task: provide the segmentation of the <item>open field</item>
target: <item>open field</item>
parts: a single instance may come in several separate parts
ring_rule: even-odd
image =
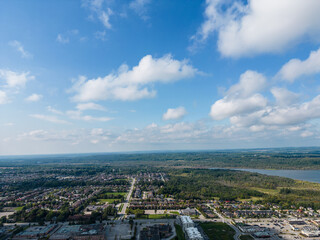
[[[240,239],[243,240],[254,240],[254,238],[252,236],[248,235],[244,235],[240,236]]]
[[[162,219],[171,218],[175,217],[175,216],[168,214],[149,214],[151,215],[143,214],[145,215],[141,215],[141,216],[137,218],[140,219]]]
[[[181,226],[177,224],[173,225],[175,226],[177,237],[176,235],[175,240],[185,240],[185,237]]]
[[[219,222],[207,222],[203,223],[200,223],[201,228],[202,228],[209,238],[211,240],[231,240],[235,239],[233,237],[235,233],[235,231],[230,227],[227,224]]]
[[[107,203],[111,204],[115,202],[116,201],[121,201],[121,199],[98,199],[98,202],[103,203]]]

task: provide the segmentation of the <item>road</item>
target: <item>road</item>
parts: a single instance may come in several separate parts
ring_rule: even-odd
[[[120,215],[124,216],[126,214],[126,210],[129,204],[129,202],[131,198],[134,187],[136,180],[137,179],[133,178],[131,186],[126,198],[126,199],[122,208],[121,212],[119,212],[119,216]]]
[[[235,230],[236,234],[234,236],[234,240],[240,240],[240,236],[242,235],[242,232],[235,226],[231,223],[231,220],[226,218],[216,211],[216,209],[211,207],[208,203],[207,205],[208,207],[214,210],[214,212],[224,223],[228,224],[231,228]]]
[[[162,174],[160,174],[162,181],[165,182],[165,180]]]

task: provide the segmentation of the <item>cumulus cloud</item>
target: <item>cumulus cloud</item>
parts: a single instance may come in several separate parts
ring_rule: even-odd
[[[82,115],[82,112],[80,111],[67,111],[67,113],[66,113],[69,118],[76,120],[91,121],[106,122],[112,120],[112,118],[108,117],[95,117],[88,115]]]
[[[217,101],[211,106],[210,116],[215,120],[221,120],[236,115],[253,112],[265,107],[267,104],[267,99],[259,93],[257,93],[265,87],[266,81],[265,77],[261,74],[253,71],[248,70],[240,76],[240,82],[230,87],[226,94],[224,98]]]
[[[303,123],[309,120],[320,118],[320,94],[310,101],[292,106],[284,107],[276,107],[269,110],[261,119],[261,123],[269,125],[289,125]]]
[[[30,75],[30,72],[22,72],[20,73],[8,70],[2,69],[0,69],[0,79],[5,81],[6,85],[5,87],[11,88],[16,87],[24,87],[27,82],[27,81],[35,79],[34,78],[34,76]]]
[[[275,87],[271,89],[271,92],[275,98],[278,105],[290,105],[297,102],[299,99],[299,94],[292,92],[284,88],[279,88]]]
[[[304,75],[308,75],[320,73],[320,49],[316,50],[318,51],[312,51],[307,59],[302,61],[303,60],[297,59],[291,59],[290,61],[283,65],[283,66],[278,73],[277,76],[278,77],[287,81],[292,82],[298,78]]]
[[[292,92],[285,88],[273,87],[270,90],[275,100],[274,102],[269,101],[259,92],[264,88],[266,81],[263,75],[252,71],[248,71],[241,75],[239,83],[231,86],[227,92],[225,97],[215,102],[211,107],[210,115],[215,120],[229,119],[231,125],[229,129],[248,129],[253,132],[270,131],[278,130],[287,131],[300,131],[302,136],[307,129],[306,125],[312,120],[320,118],[320,94],[309,101],[301,102],[300,95],[296,93]]]
[[[5,146],[14,146],[16,141],[21,141],[21,145],[29,147],[25,150],[29,150],[35,145],[38,146],[27,153],[45,153],[40,150],[46,150],[53,146],[59,146],[60,152],[70,152],[70,149],[78,152],[99,151],[103,150],[112,151],[151,150],[204,149],[216,149],[238,147],[236,148],[264,147],[267,145],[276,147],[289,146],[298,142],[302,144],[319,142],[319,134],[318,127],[310,125],[288,126],[281,126],[277,128],[267,127],[257,125],[248,127],[243,127],[223,125],[208,126],[205,122],[196,122],[192,123],[184,122],[177,122],[179,123],[161,125],[151,124],[145,127],[113,132],[102,128],[84,129],[48,130],[34,130],[27,132],[5,139]],[[11,151],[6,148],[6,154]],[[98,148],[91,148],[91,146],[98,146]],[[39,149],[39,145],[44,146]]]
[[[15,40],[14,41],[10,41],[9,44],[11,46],[17,51],[20,53],[22,58],[32,58],[32,54],[31,54],[27,51],[25,50],[23,46],[19,41]]]
[[[181,79],[193,77],[197,73],[197,69],[192,66],[185,60],[181,61],[173,59],[171,55],[166,55],[161,58],[154,58],[150,55],[147,55],[140,60],[139,64],[131,69],[130,71],[128,65],[122,65],[115,74],[112,73],[104,77],[99,77],[95,79],[91,79],[87,80],[86,77],[82,76],[76,81],[70,91],[71,92],[76,92],[76,95],[72,99],[79,102],[102,100],[109,99],[127,101],[138,100],[138,99],[154,97],[157,91],[149,88],[150,84],[159,82],[160,83],[166,83],[176,81]]]
[[[39,94],[34,93],[34,94],[31,95],[26,98],[25,100],[29,102],[36,102],[40,100],[43,96]]]
[[[187,113],[187,112],[184,107],[180,106],[181,107],[173,108],[169,108],[166,113],[163,114],[163,120],[175,120],[180,119],[186,115]]]
[[[320,2],[317,0],[284,0],[280,1],[274,0],[250,0],[247,4],[243,4],[241,0],[233,2],[220,0],[206,0],[205,21],[199,29],[197,33],[193,38],[196,43],[205,41],[212,32],[216,31],[218,34],[218,49],[222,55],[229,57],[237,57],[248,56],[263,53],[274,53],[279,52],[307,38],[316,38],[320,33],[320,27],[318,23],[320,20]]]
[[[106,111],[106,108],[100,105],[95,103],[90,102],[88,103],[83,103],[77,104],[76,108],[81,111],[90,110]]]
[[[59,124],[66,124],[70,123],[66,121],[58,118],[59,117],[52,115],[54,116],[49,115],[35,114],[31,114],[30,117],[46,121]]]

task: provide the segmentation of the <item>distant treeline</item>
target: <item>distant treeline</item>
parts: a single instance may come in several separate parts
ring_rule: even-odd
[[[253,189],[253,188],[276,189],[279,187],[290,187],[295,185],[295,181],[291,179],[264,175],[240,171],[222,170],[191,169],[190,169],[169,170],[170,180],[165,183],[164,187],[160,189],[160,193],[167,195],[173,195],[178,199],[193,200],[197,199],[202,200],[217,198],[221,200],[225,200],[248,199],[252,197],[267,197],[267,195],[259,191]]]
[[[218,170],[196,169],[172,169],[167,172],[171,179],[161,188],[159,193],[166,195],[173,195],[176,199],[193,200],[212,200],[213,198],[223,200],[255,199],[254,201],[258,203],[269,204],[277,204],[285,208],[293,206],[298,207],[302,206],[307,207],[311,207],[315,209],[320,209],[320,184],[303,182],[298,182],[292,179],[280,177],[263,175],[262,174],[240,171],[217,169]]]
[[[148,163],[148,166],[167,167],[175,167],[232,168],[252,168],[275,169],[320,169],[320,148],[290,148],[286,149],[273,149],[251,150],[217,151],[180,152],[146,153],[124,154],[97,154],[61,155],[26,157],[12,157],[8,158],[0,157],[0,166],[19,166],[32,165],[43,166],[55,164],[55,166],[59,165],[64,166],[68,165],[81,164],[87,166],[92,166],[92,175],[98,170],[93,168],[96,164],[107,166],[144,166]],[[80,169],[79,174],[82,174]]]

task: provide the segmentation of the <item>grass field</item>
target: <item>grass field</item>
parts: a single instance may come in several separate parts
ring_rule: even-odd
[[[114,195],[120,195],[124,196],[128,193],[124,192],[106,192],[103,194]]]
[[[211,240],[231,240],[235,239],[233,237],[235,234],[235,232],[231,227],[224,223],[218,222],[207,222],[205,223],[200,223],[200,225],[209,238]]]
[[[177,211],[170,211],[171,214],[179,215],[181,214]]]
[[[176,217],[174,215],[166,214],[145,214],[141,216],[140,215],[139,219],[163,219],[172,218]]]
[[[176,231],[177,237],[176,235],[175,240],[185,240],[185,237],[181,226],[177,224],[174,224]]]
[[[122,202],[119,208],[119,212],[121,212],[124,205]]]
[[[248,199],[237,199],[237,200],[242,202],[251,201],[263,200],[263,198],[261,197],[252,197]]]
[[[254,190],[264,193],[272,195],[277,195],[279,193],[279,189],[270,189],[260,188],[254,187],[250,189]]]
[[[104,203],[108,202],[109,203],[111,204],[115,202],[115,201],[119,201],[122,199],[98,199],[97,202]]]

